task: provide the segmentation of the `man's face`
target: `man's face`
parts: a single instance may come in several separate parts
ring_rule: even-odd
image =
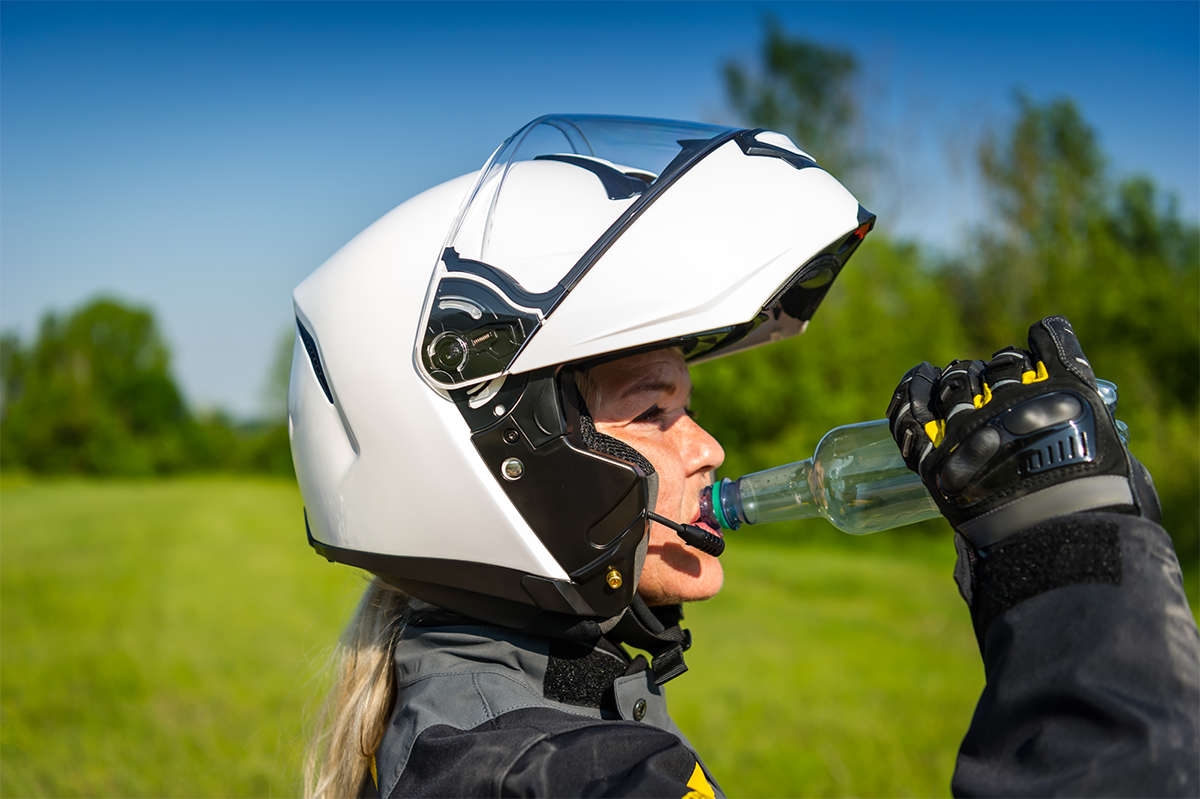
[[[597,396],[587,398],[598,431],[629,444],[649,460],[659,476],[656,513],[682,523],[698,523],[700,488],[710,484],[725,455],[719,443],[690,417],[687,408],[692,387],[687,367],[679,351],[671,349],[636,355],[593,368],[588,375]],[[675,532],[655,523],[651,525],[646,561],[639,581],[639,592],[650,606],[711,598],[719,591],[724,577],[719,560],[685,544]]]

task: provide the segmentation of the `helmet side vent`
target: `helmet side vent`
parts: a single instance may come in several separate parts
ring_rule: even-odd
[[[328,401],[333,405],[333,397],[324,372],[314,339],[297,317],[296,322],[299,334],[314,371],[316,378]]]
[[[315,379],[327,401],[336,412],[348,444],[354,455],[358,456],[360,452],[359,444],[341,405],[335,399],[314,338],[297,315],[297,333],[312,368]],[[295,360],[293,366],[293,376],[297,368]],[[289,394],[293,391],[289,387]]]

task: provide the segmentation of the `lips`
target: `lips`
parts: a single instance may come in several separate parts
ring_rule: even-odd
[[[695,517],[691,520],[690,524],[705,530],[719,537],[723,538],[723,531],[715,528],[705,522],[701,521],[700,514],[697,510]]]

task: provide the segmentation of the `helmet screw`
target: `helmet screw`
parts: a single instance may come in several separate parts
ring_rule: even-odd
[[[523,464],[519,459],[513,458],[509,458],[502,462],[502,473],[505,478],[509,480],[516,480],[523,476],[524,468]]]
[[[505,414],[507,410],[505,406],[500,404],[493,407],[493,415],[497,417],[501,417]]]
[[[519,434],[517,430],[510,428],[505,431],[503,435],[503,440],[509,444],[515,444],[519,439]]]
[[[609,587],[614,590],[619,589],[623,582],[621,573],[614,568],[611,568],[606,576],[606,581]]]

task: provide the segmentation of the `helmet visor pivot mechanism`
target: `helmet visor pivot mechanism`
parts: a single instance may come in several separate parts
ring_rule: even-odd
[[[480,171],[439,185],[400,205],[347,244],[294,290],[297,339],[289,395],[289,428],[311,545],[327,558],[377,573],[417,597],[465,615],[520,628],[555,620],[611,629],[635,600],[646,557],[650,522],[663,524],[700,552],[717,555],[725,543],[712,531],[658,514],[659,477],[652,463],[633,447],[600,431],[577,385],[576,374],[636,354],[674,347],[689,363],[719,357],[800,334],[875,220],[844,187],[783,134],[663,120],[585,116],[548,116],[533,121],[504,141]]]

